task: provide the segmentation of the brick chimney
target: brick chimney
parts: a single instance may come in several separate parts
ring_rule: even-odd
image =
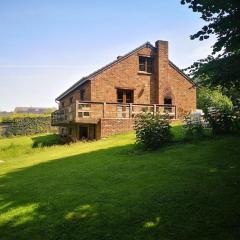
[[[157,81],[156,102],[159,104],[163,104],[164,102],[164,90],[168,85],[168,67],[169,63],[168,56],[168,41],[166,41],[158,40],[157,42],[156,40],[155,46],[157,51],[156,56],[156,83]]]

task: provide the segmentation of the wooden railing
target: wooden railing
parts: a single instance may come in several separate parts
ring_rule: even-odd
[[[113,119],[120,118],[118,119],[127,118],[134,118],[138,114],[144,112],[149,112],[153,114],[165,114],[167,111],[171,118],[176,119],[176,105],[145,104],[137,104],[133,103],[125,104],[118,103],[98,102],[87,101],[83,102],[78,102],[78,101],[67,107],[62,108],[52,113],[52,125],[64,124],[67,123],[76,122],[97,123],[99,119],[104,118],[115,118]]]

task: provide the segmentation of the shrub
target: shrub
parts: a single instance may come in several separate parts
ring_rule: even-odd
[[[161,147],[162,145],[171,141],[172,137],[170,130],[170,119],[168,114],[161,115],[159,114],[154,115],[150,113],[142,113],[136,116],[134,128],[136,132],[136,135],[137,143],[143,144],[143,146],[147,149],[155,149]]]
[[[186,116],[185,115],[184,123],[185,135],[185,139],[198,139],[204,137],[204,123],[201,119],[201,117],[200,115],[196,115],[190,114]]]
[[[233,110],[234,110],[233,125],[233,130],[236,132],[240,133],[240,106],[236,106]]]
[[[223,95],[219,89],[212,90],[208,88],[204,87],[202,87],[198,89],[197,96],[197,100],[198,108],[203,109],[204,113],[205,112],[211,107],[219,109],[224,109],[228,110],[232,109],[233,105],[232,102],[227,96]]]
[[[56,134],[53,134],[49,135],[37,136],[32,138],[33,142],[32,147],[35,148],[47,147],[57,145],[63,144],[62,139],[61,141],[60,135]]]
[[[3,123],[1,123],[5,125],[4,130],[3,132],[2,130],[2,135],[9,137],[10,136],[25,135],[29,135],[43,133],[52,132],[56,132],[56,128],[51,127],[51,117],[49,116],[37,116],[31,117],[27,116],[29,117],[18,117],[4,118]]]
[[[223,134],[232,133],[239,131],[240,127],[240,117],[239,108],[226,109],[220,108],[209,108],[206,112],[205,117],[209,124],[212,129],[213,135]]]

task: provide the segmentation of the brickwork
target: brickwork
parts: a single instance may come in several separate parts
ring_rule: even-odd
[[[171,98],[172,104],[176,105],[177,113],[177,117],[181,117],[185,113],[193,111],[196,109],[196,89],[190,80],[173,64],[168,60],[168,42],[164,41],[157,41],[154,46],[148,44],[142,48],[123,58],[105,68],[96,74],[90,77],[88,81],[68,95],[60,100],[60,108],[63,101],[65,106],[70,105],[70,98],[72,97],[73,102],[80,99],[80,90],[85,89],[86,100],[90,101],[107,102],[117,102],[117,89],[126,89],[133,90],[134,99],[134,103],[139,104],[164,104],[164,99]],[[97,138],[104,137],[114,134],[130,131],[133,126],[133,119],[111,119],[117,116],[109,114],[101,119],[98,125],[96,125],[96,132],[95,134]],[[139,56],[144,56],[153,57],[154,65],[153,73],[141,72],[139,70]],[[92,116],[96,117],[102,114],[101,109],[100,111],[101,106],[91,106]],[[116,107],[117,106],[109,106],[109,112],[114,112]]]
[[[100,122],[99,126],[100,128],[100,137],[105,137],[116,134],[125,133],[133,130],[134,119],[101,119]]]
[[[183,76],[175,69],[171,66],[169,66],[169,89],[166,91],[171,91],[171,93],[167,93],[166,95],[172,94],[173,104],[177,106],[177,118],[181,118],[183,113],[191,112],[196,110],[196,89],[188,80],[187,82],[184,76]],[[163,103],[164,96],[163,94],[161,101]]]
[[[134,103],[144,103],[146,104],[155,103],[155,74],[143,73],[139,72],[139,55],[150,56],[155,56],[155,51],[150,48],[144,48],[138,52],[119,62],[95,77],[91,82],[91,101],[98,101],[117,102],[117,88],[123,88],[130,89],[134,90]]]
[[[72,98],[73,103],[77,101],[80,101],[80,92],[81,90],[85,90],[85,94],[86,98],[85,100],[91,100],[91,86],[89,81],[83,85],[75,90],[71,93],[65,97],[60,100],[59,103],[59,108],[63,107],[62,106],[62,103],[64,103],[64,107],[71,105],[70,99]]]
[[[164,41],[156,41],[156,50],[149,48],[145,48],[113,66],[95,77],[91,82],[91,101],[99,101],[116,102],[117,93],[116,95],[117,88],[126,88],[134,90],[134,103],[155,104],[153,103],[164,104],[164,97],[172,97],[172,104],[177,105],[177,113],[179,117],[184,112],[190,112],[196,110],[196,90],[192,83],[175,68],[169,63],[168,54],[168,42]],[[154,56],[154,70],[153,74],[141,73],[139,71],[138,59],[139,55]]]

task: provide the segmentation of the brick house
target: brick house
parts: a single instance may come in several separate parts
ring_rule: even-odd
[[[193,82],[175,65],[168,59],[168,42],[159,40],[153,45],[147,42],[123,56],[119,56],[116,60],[80,80],[55,99],[59,104],[59,109],[52,114],[52,125],[59,126],[60,133],[68,135],[75,139],[97,139],[118,133],[126,132],[133,129],[134,116],[138,113],[143,111],[164,113],[167,110],[172,118],[180,118],[183,113],[194,111],[196,108],[196,88]]]

